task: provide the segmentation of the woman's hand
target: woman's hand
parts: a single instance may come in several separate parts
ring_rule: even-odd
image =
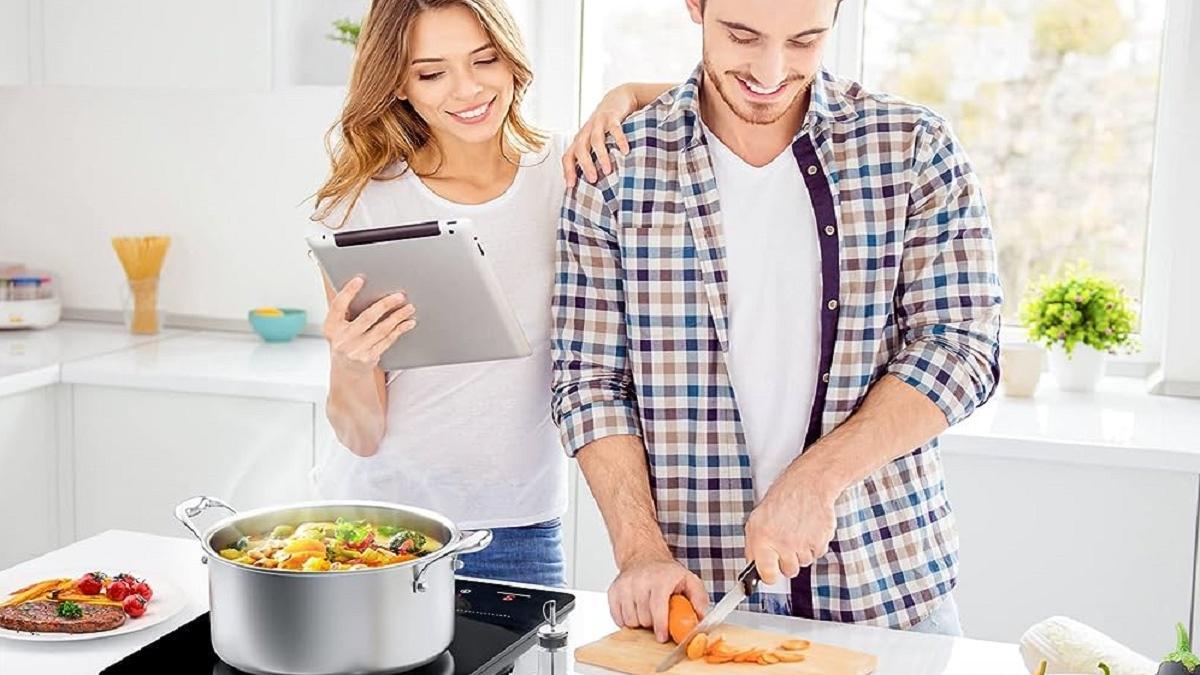
[[[612,165],[606,143],[606,135],[611,134],[622,155],[629,152],[628,142],[622,130],[622,125],[625,119],[640,108],[638,98],[632,85],[621,85],[610,91],[602,100],[589,119],[585,122],[562,158],[564,177],[569,188],[576,184],[577,167],[582,170],[587,181],[594,184],[601,176],[612,172]],[[599,160],[599,170],[592,158],[593,152]]]
[[[347,319],[350,304],[361,290],[365,282],[362,277],[354,277],[333,298],[324,325],[323,332],[331,347],[331,359],[336,367],[344,368],[352,372],[369,373],[378,367],[380,357],[402,335],[415,327],[415,307],[408,303],[405,293],[399,292],[382,298],[371,305],[352,320]]]

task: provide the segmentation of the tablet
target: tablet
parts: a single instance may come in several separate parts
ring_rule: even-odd
[[[379,299],[402,290],[417,309],[417,327],[400,337],[381,357],[380,364],[385,371],[443,365],[519,358],[531,355],[531,347],[486,257],[485,251],[470,220],[455,219],[322,234],[309,237],[307,242],[336,290],[341,288],[356,275],[362,275],[366,282],[349,308],[351,319]]]

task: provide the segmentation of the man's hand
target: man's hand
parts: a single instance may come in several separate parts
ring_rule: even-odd
[[[839,492],[824,485],[818,480],[806,480],[809,476],[802,470],[787,472],[777,480],[763,500],[750,515],[746,525],[746,559],[755,561],[760,577],[765,584],[774,584],[782,578],[795,578],[801,570],[826,554],[836,526],[835,503]]]
[[[702,618],[709,604],[709,599],[700,579],[676,560],[668,555],[654,555],[628,561],[622,567],[622,571],[608,591],[610,610],[613,620],[619,626],[634,628],[653,628],[657,640],[663,644],[669,639],[668,622],[668,606],[671,595],[681,593],[690,600],[698,615]]]

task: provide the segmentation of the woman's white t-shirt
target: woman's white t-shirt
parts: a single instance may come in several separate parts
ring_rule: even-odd
[[[438,196],[410,171],[391,181],[371,181],[354,208],[344,229],[379,227],[439,219],[470,218],[533,350],[531,356],[522,359],[404,370],[388,374],[386,432],[375,456],[359,457],[337,442],[328,450],[313,473],[315,487],[323,498],[382,500],[433,509],[454,520],[462,529],[526,526],[559,517],[567,508],[567,465],[551,413],[552,366],[550,344],[552,325],[551,308],[557,224],[565,191],[559,160],[569,140],[556,135],[540,153],[525,157],[511,186],[499,197],[479,205],[461,205]],[[453,307],[417,307],[418,331],[421,313],[455,311]]]

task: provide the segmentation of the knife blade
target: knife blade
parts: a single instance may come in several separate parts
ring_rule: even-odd
[[[739,574],[734,585],[725,595],[688,634],[666,658],[658,664],[654,673],[661,673],[667,671],[686,657],[688,645],[696,635],[708,632],[714,627],[724,622],[740,603],[753,593],[760,579],[754,562],[750,562]]]

